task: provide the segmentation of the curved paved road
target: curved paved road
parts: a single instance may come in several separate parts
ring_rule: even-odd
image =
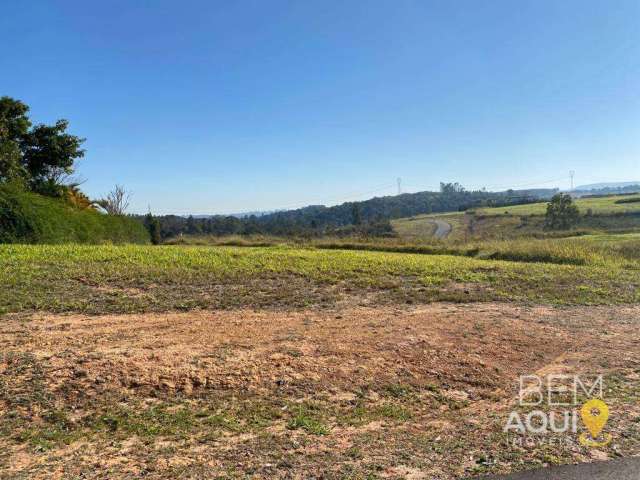
[[[442,220],[434,219],[430,221],[436,225],[436,229],[434,233],[434,238],[442,239],[448,236],[452,229],[451,224]]]
[[[475,480],[636,480],[640,479],[640,458],[627,458],[604,462],[598,462],[583,464],[546,468],[533,471],[504,476],[475,477]]]

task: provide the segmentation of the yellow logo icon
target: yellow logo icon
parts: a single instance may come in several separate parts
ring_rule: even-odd
[[[605,434],[600,442],[597,440],[607,422],[609,415],[609,409],[607,405],[604,401],[597,399],[591,399],[583,405],[580,412],[582,420],[590,434],[591,438],[588,438],[586,433],[582,433],[579,437],[579,440],[582,445],[591,447],[604,446],[608,444],[613,437],[609,434]]]

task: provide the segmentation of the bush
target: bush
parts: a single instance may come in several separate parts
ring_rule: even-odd
[[[149,243],[149,235],[143,225],[131,218],[122,216],[108,216],[91,209],[78,209],[60,199],[49,198],[23,190],[16,186],[4,185],[0,187],[0,243],[86,243],[90,244],[109,243]]]
[[[640,203],[640,197],[635,197],[631,198],[626,198],[615,201],[615,204],[623,204],[636,203]]]
[[[157,217],[155,217],[149,212],[145,217],[144,221],[144,225],[149,234],[152,244],[157,245],[162,242],[161,233],[161,225]]]
[[[547,205],[545,220],[545,224],[546,228],[554,230],[566,230],[576,225],[579,219],[579,210],[575,205],[571,196],[567,194],[560,193],[553,196],[551,200]]]

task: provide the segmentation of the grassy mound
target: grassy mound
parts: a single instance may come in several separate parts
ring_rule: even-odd
[[[104,215],[92,210],[80,210],[68,205],[61,201],[3,185],[0,189],[0,243],[87,243],[91,244],[110,243],[149,243],[149,237],[143,225],[131,218]]]

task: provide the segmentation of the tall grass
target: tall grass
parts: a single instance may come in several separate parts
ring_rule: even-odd
[[[481,245],[479,257],[487,259],[537,263],[549,263],[569,265],[601,265],[612,260],[608,256],[590,246],[575,240],[568,241],[562,240],[551,240],[522,239],[516,240],[486,242]]]
[[[565,232],[563,237],[554,238],[550,236],[488,240],[471,240],[467,242],[450,242],[431,239],[375,238],[287,238],[268,236],[232,236],[226,237],[204,236],[186,236],[169,242],[175,245],[258,247],[280,246],[301,247],[310,249],[388,252],[428,255],[449,255],[476,258],[482,260],[502,260],[527,263],[548,263],[560,265],[592,266],[612,266],[640,269],[640,235],[590,235],[583,231],[573,237],[565,237],[570,234]]]

